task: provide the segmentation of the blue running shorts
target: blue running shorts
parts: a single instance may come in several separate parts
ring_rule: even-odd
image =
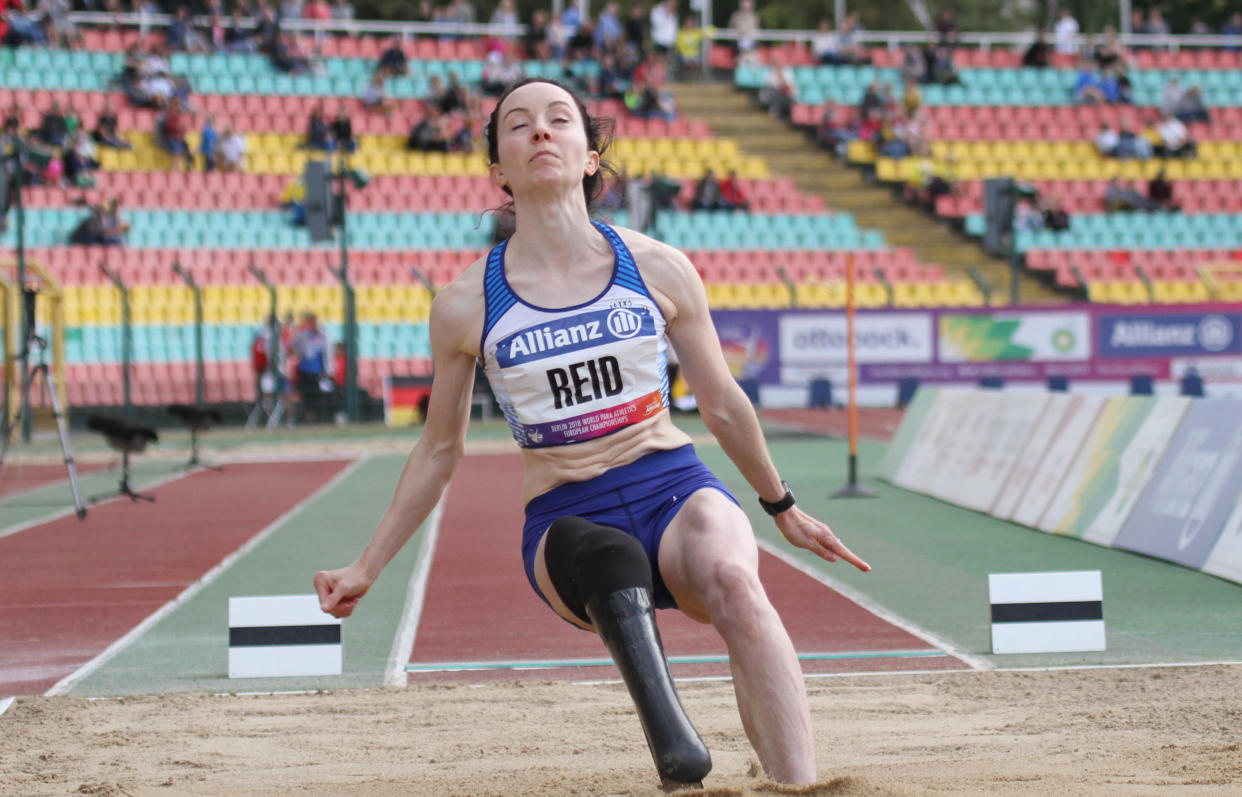
[[[658,570],[658,549],[664,531],[684,502],[696,491],[707,488],[718,490],[740,507],[732,493],[696,456],[693,444],[651,453],[631,463],[614,468],[588,481],[566,483],[533,498],[525,507],[526,522],[523,530],[522,551],[526,574],[533,589],[547,603],[535,580],[534,562],[539,543],[550,525],[561,516],[572,515],[621,530],[641,541],[651,565],[654,589],[653,602],[656,608],[677,608]]]

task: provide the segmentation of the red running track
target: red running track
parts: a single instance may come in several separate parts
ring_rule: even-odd
[[[323,486],[347,464],[347,460],[269,464],[231,464],[221,472],[201,470],[153,489],[156,503],[115,500],[92,507],[84,523],[71,516],[26,529],[0,541],[0,695],[39,694],[104,650],[294,505]]]
[[[608,657],[599,638],[565,623],[547,608],[528,585],[520,559],[521,505],[521,461],[517,455],[471,456],[456,473],[446,503],[411,658],[410,683],[527,679],[603,679],[619,677],[612,665],[518,669],[496,665],[507,662],[561,662]],[[964,668],[966,664],[877,616],[767,553],[761,553],[760,575],[800,654],[834,654],[842,657],[803,660],[804,672],[834,672]],[[697,624],[674,610],[657,613],[667,655],[723,657],[725,647],[711,626]],[[674,663],[672,672],[679,677],[728,674],[727,663]],[[443,665],[462,662],[489,663],[477,669],[445,671]],[[907,656],[907,651],[925,651],[927,655]]]

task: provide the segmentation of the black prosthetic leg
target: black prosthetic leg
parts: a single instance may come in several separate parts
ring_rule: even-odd
[[[677,695],[654,618],[651,570],[641,543],[624,532],[575,517],[561,517],[550,527],[545,547],[545,562],[558,595],[577,616],[593,625],[607,647],[632,696],[659,775],[666,785],[699,783],[711,770],[710,753],[685,713]]]
[[[595,595],[586,604],[587,613],[621,673],[634,702],[658,772],[663,780],[681,783],[699,783],[711,770],[710,753],[685,713],[674,686],[655,621],[649,591],[636,587]]]

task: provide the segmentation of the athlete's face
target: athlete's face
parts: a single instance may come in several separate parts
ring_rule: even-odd
[[[490,167],[491,180],[499,187],[507,186],[516,198],[531,194],[575,190],[580,191],[584,175],[594,174],[599,165],[599,153],[589,150],[584,122],[573,97],[565,90],[549,83],[535,82],[518,88],[507,97],[498,112],[497,139],[497,162]]]

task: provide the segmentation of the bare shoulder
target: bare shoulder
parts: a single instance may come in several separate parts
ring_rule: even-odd
[[[439,290],[432,303],[430,319],[430,331],[434,339],[449,343],[465,353],[477,356],[482,329],[484,310],[483,275],[487,258],[480,258],[470,265],[462,274]]]
[[[696,268],[687,256],[676,248],[637,231],[617,226],[617,231],[631,253],[645,282],[654,293],[670,322],[677,316],[677,308],[685,307],[703,290],[700,276]]]

